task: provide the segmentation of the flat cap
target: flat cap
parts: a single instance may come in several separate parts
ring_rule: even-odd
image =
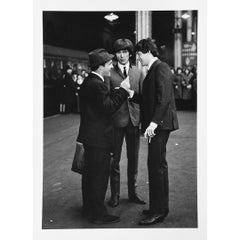
[[[115,56],[113,55],[108,53],[105,49],[101,48],[100,49],[96,49],[90,52],[89,55],[90,67],[93,68],[103,64],[107,62],[113,58]]]

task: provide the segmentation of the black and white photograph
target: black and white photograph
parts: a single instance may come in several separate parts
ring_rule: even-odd
[[[238,108],[239,83],[238,74],[240,49],[238,24],[239,8],[237,1],[187,0],[149,0],[145,1],[77,0],[29,0],[21,1],[12,0],[1,3],[1,30],[1,117],[1,239],[70,240],[88,239],[107,240],[137,239],[166,240],[212,240],[239,239],[239,147]]]
[[[85,230],[84,236],[89,236],[86,231],[103,230],[108,234],[115,230],[142,230],[148,237],[148,230],[157,230],[160,235],[168,233],[169,239],[187,239],[192,236],[196,239],[205,239],[205,225],[204,221],[206,212],[204,187],[205,181],[203,172],[205,161],[198,149],[204,150],[199,134],[201,108],[199,91],[204,88],[204,82],[201,78],[204,65],[200,64],[204,56],[199,50],[205,50],[201,40],[201,13],[199,5],[174,4],[170,7],[159,4],[153,8],[141,8],[121,9],[102,5],[99,9],[95,8],[68,7],[40,4],[35,7],[36,16],[35,43],[37,55],[35,66],[41,74],[41,98],[37,101],[42,110],[36,114],[42,130],[41,146],[37,146],[41,162],[35,164],[34,170],[39,172],[36,177],[37,186],[35,200],[37,207],[35,231],[39,232],[41,236],[53,235],[55,231],[60,230],[59,237],[65,229],[76,237]],[[189,231],[184,238],[177,238],[176,229]]]

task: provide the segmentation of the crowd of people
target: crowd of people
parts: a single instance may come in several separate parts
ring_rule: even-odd
[[[68,63],[63,70],[60,70],[52,76],[45,76],[46,78],[50,78],[57,81],[57,93],[59,105],[59,112],[64,114],[65,113],[80,113],[80,106],[79,91],[82,84],[84,80],[89,74],[89,70],[78,68],[77,64]],[[174,76],[173,85],[175,101],[177,110],[197,110],[197,70],[195,65],[190,67],[178,67],[177,69],[171,68],[171,70]]]
[[[63,73],[60,79],[58,87],[59,91],[59,112],[62,113],[78,113],[80,112],[79,91],[82,84],[84,80],[88,75],[88,72],[85,70],[80,70],[73,66],[73,67],[69,64],[67,65],[66,65],[63,71]]]
[[[80,111],[79,92],[81,85],[86,77],[88,76],[89,69],[84,68],[78,63],[73,63],[68,61],[65,66],[61,69],[60,65],[56,64],[56,65],[44,68],[44,84],[51,85],[55,86],[56,100],[59,107],[58,112],[63,114],[68,113],[79,113]]]
[[[183,68],[179,67],[176,70],[172,68],[171,70],[174,75],[173,85],[174,89],[174,93],[177,110],[197,110],[197,70],[196,66],[191,66],[193,67],[187,67]]]

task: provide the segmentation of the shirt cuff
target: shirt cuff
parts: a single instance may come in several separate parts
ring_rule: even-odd
[[[157,123],[151,122],[150,125],[150,127],[156,128],[158,125]]]
[[[133,90],[129,90],[129,98],[132,98],[134,94],[134,91]]]

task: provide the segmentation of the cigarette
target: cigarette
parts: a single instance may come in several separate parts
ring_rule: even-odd
[[[151,143],[151,137],[148,137],[148,143]]]

